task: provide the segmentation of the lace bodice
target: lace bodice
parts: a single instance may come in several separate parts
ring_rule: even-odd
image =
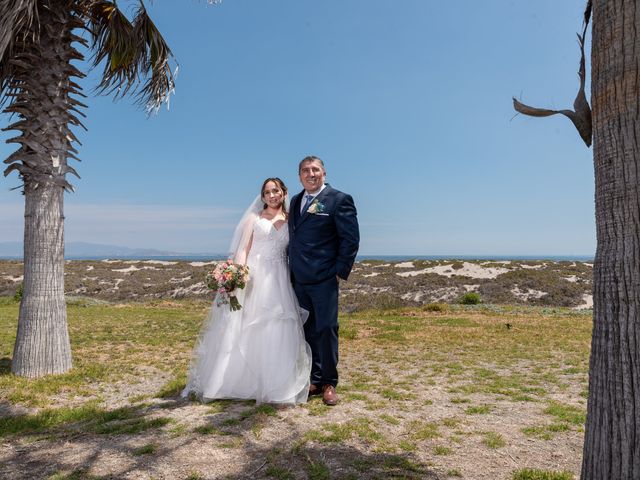
[[[289,239],[288,230],[288,226],[285,222],[278,230],[270,220],[259,217],[254,224],[252,243],[248,261],[252,264],[252,260],[263,261],[282,261],[287,259],[287,250]]]

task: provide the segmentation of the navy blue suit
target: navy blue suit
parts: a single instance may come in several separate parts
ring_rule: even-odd
[[[314,200],[316,213],[300,212],[301,204],[306,192],[301,192],[292,198],[289,219],[289,262],[293,285],[301,307],[309,311],[310,315],[304,326],[306,340],[312,349],[312,360],[311,383],[318,386],[327,385],[337,386],[338,380],[338,281],[336,276],[346,280],[352,268],[359,247],[359,230],[355,205],[351,196],[334,189],[327,184]]]

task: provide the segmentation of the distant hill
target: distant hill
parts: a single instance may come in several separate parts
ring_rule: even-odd
[[[104,244],[99,244],[84,242],[68,242],[65,246],[65,257],[78,258],[103,258],[107,257],[118,258],[145,257],[192,255],[176,252],[166,251],[148,248],[134,248]],[[23,246],[22,242],[0,242],[0,258],[11,258],[22,257],[23,253]]]
[[[340,283],[340,307],[343,312],[401,307],[422,307],[436,311],[447,310],[439,303],[461,303],[467,294],[486,304],[546,306],[555,307],[590,308],[592,304],[592,288],[593,266],[592,262],[535,260],[529,261],[437,260],[418,260],[398,262],[379,260],[363,260],[355,264],[349,279]],[[184,298],[212,299],[213,295],[204,283],[206,273],[212,268],[214,258],[172,260],[167,256],[154,259],[125,260],[111,259],[70,261],[65,264],[65,291],[68,296],[80,296],[113,302]],[[13,296],[23,279],[23,262],[12,260],[0,261],[0,296]]]

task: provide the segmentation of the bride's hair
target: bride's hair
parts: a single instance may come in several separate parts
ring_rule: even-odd
[[[264,195],[264,190],[268,182],[272,182],[276,184],[283,192],[282,205],[281,203],[282,209],[284,214],[287,215],[287,210],[285,198],[286,198],[288,191],[286,186],[282,180],[276,176],[272,178],[267,178],[263,183],[261,188],[260,197],[262,199]],[[267,204],[263,202],[263,209],[267,208]]]

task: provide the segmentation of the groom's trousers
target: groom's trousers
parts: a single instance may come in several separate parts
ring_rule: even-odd
[[[311,384],[319,386],[327,384],[337,386],[338,380],[337,366],[338,362],[338,282],[335,276],[322,282],[313,284],[301,284],[294,281],[294,289],[301,307],[309,311],[309,316],[304,325],[305,338],[312,351]]]

